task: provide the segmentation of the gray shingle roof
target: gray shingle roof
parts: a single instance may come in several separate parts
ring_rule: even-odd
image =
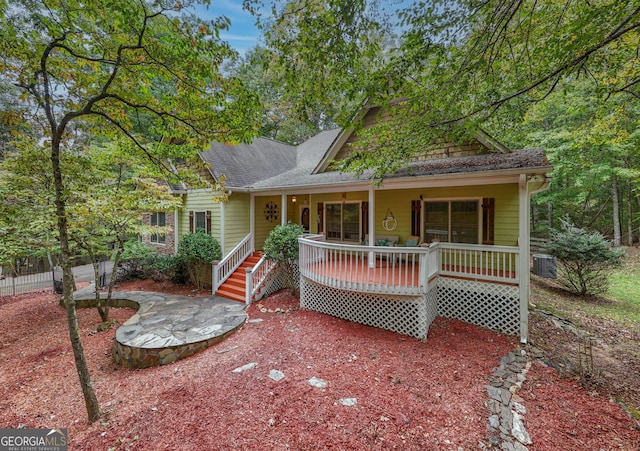
[[[357,178],[352,174],[330,171],[313,174],[314,169],[340,134],[340,128],[328,131],[324,131],[296,147],[263,138],[257,139],[249,145],[230,146],[214,143],[209,151],[202,153],[203,159],[211,165],[211,171],[216,178],[225,173],[227,177],[226,185],[230,187],[266,190],[293,187],[324,186],[366,181],[370,176],[370,171]],[[397,173],[388,176],[389,179],[436,175],[474,173],[480,172],[521,169],[530,171],[545,172],[551,168],[542,148],[516,150],[509,153],[498,153],[428,160],[411,163]]]
[[[275,176],[296,166],[297,155],[296,148],[297,147],[265,138],[257,138],[252,143],[232,146],[215,142],[211,144],[210,150],[200,153],[203,160],[210,165],[210,171],[217,180],[222,174],[226,176],[226,186],[231,187],[242,187],[249,186],[260,180]]]

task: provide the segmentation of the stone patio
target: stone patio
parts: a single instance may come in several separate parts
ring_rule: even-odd
[[[215,296],[200,297],[196,298],[160,293],[137,291],[113,292],[111,306],[137,309],[137,313],[130,318],[117,330],[113,348],[113,359],[123,367],[144,368],[168,364],[199,352],[221,341],[244,324],[247,318],[244,304]],[[74,293],[78,308],[87,307],[95,307],[95,296],[92,290],[84,289]]]

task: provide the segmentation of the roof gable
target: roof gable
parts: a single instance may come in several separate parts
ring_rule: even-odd
[[[472,140],[462,143],[455,143],[443,139],[436,142],[423,151],[417,153],[414,161],[421,161],[438,158],[447,158],[461,156],[477,155],[489,153],[504,153],[511,152],[508,148],[485,132],[479,129]],[[332,161],[341,161],[349,157],[354,150],[354,144],[360,139],[353,127],[344,130],[338,135],[314,169],[313,174],[329,171]],[[354,122],[362,122],[362,128],[370,128],[379,123],[389,121],[389,111],[384,111],[379,107],[373,107],[367,106],[361,110]]]

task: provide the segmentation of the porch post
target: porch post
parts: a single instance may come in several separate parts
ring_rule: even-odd
[[[369,246],[375,246],[375,195],[374,187],[370,185],[368,195],[368,226]],[[369,252],[368,257],[368,261],[369,267],[374,268],[375,266],[375,256],[373,252]]]
[[[530,285],[529,264],[529,206],[528,183],[526,174],[520,174],[519,185],[519,236],[518,245],[519,249],[518,260],[519,294],[520,318],[520,339],[521,343],[526,343],[528,336],[528,306]]]
[[[178,251],[179,231],[179,212],[177,207],[174,211],[174,225],[173,229],[174,235],[174,255],[177,255]]]
[[[287,209],[287,195],[283,193],[281,196],[281,202],[282,206],[281,211],[281,225],[286,225],[287,223],[287,218],[288,214]]]
[[[220,205],[220,239],[221,255],[225,257],[225,202],[221,202]]]
[[[250,216],[250,225],[249,223],[250,228],[249,233],[251,234],[250,243],[251,250],[255,252],[255,237],[254,239],[255,233],[255,195],[252,193],[250,193],[250,206],[249,210]]]

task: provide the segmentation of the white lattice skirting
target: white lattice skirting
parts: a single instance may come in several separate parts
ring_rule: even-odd
[[[514,336],[519,333],[519,287],[513,286],[441,277],[434,279],[427,294],[423,296],[401,296],[377,295],[337,289],[319,284],[305,277],[300,277],[300,293],[301,307],[359,323],[388,330],[426,340],[429,327],[437,315],[459,320]]]
[[[401,296],[379,295],[336,289],[319,284],[305,277],[300,277],[300,293],[301,307],[359,323],[388,330],[422,339],[426,338],[430,324],[437,315],[437,291],[436,287],[423,296]]]
[[[512,335],[517,335],[519,331],[520,318],[519,311],[519,290],[517,286],[489,283],[443,277],[440,277],[434,281],[437,286],[438,315],[459,320]]]

